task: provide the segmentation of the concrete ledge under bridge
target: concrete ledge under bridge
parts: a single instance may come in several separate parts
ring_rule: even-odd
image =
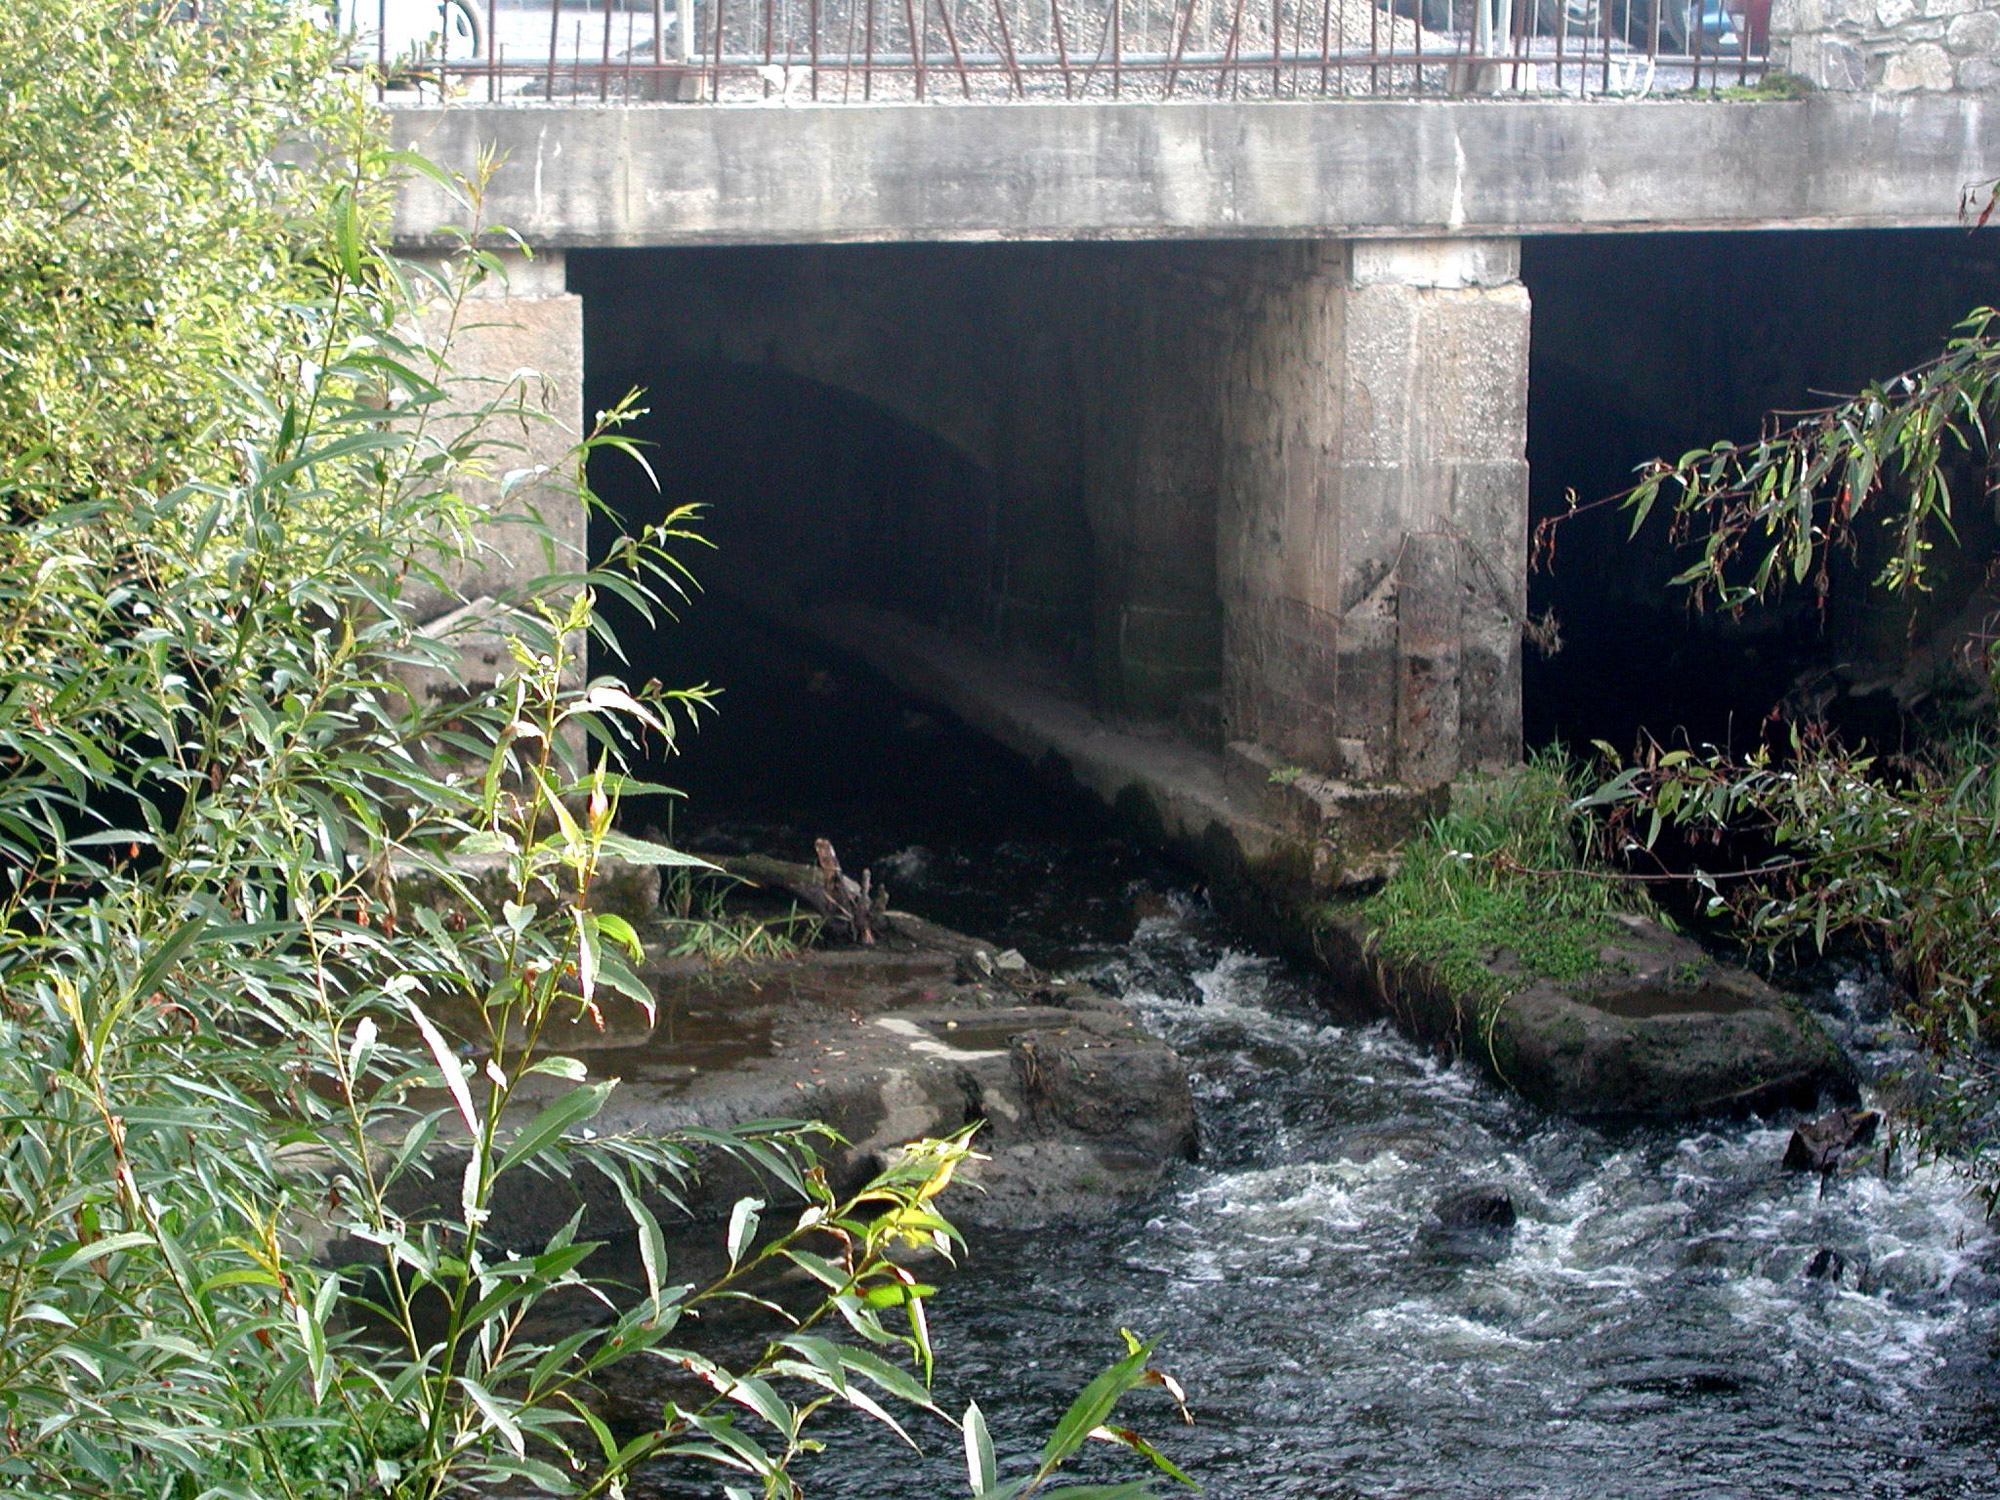
[[[837,106],[778,108],[632,104],[400,107],[391,111],[397,139],[449,167],[470,171],[484,149],[498,153],[484,216],[547,248],[872,241],[1481,236],[1604,231],[1951,226],[1966,185],[1993,174],[2000,154],[2000,112],[1971,97],[1820,95],[1797,101],[1395,101]],[[464,214],[426,181],[405,189],[395,227],[404,244],[427,243]]]

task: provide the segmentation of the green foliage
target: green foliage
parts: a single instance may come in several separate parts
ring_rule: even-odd
[[[1650,848],[1668,826],[1722,851],[1756,849],[1747,866],[1724,855],[1690,877],[1708,892],[1710,906],[1769,948],[1822,950],[1837,938],[1857,939],[1892,956],[1911,992],[1908,1014],[1943,1068],[1942,1088],[1911,1101],[1932,1144],[1964,1154],[1993,1190],[2000,1185],[2000,1086],[1987,1049],[2000,1039],[2000,1003],[1990,928],[2000,905],[2000,735],[1989,695],[1972,713],[1890,760],[1845,743],[1820,725],[1796,722],[1747,755],[1717,749],[1653,751],[1615,775],[1592,800],[1620,811],[1634,840]],[[1832,588],[1831,556],[1865,549],[1864,526],[1886,539],[1875,587],[1905,592],[1927,587],[1932,551],[1955,535],[1953,482],[1982,473],[1990,490],[1994,453],[1991,425],[2000,396],[2000,314],[1981,308],[1963,323],[1940,358],[1744,445],[1724,443],[1650,466],[1626,500],[1635,532],[1661,506],[1702,554],[1677,580],[1703,601],[1741,609],[1806,584],[1823,596]],[[2000,659],[1988,654],[1987,684],[2000,686]]]
[[[1804,76],[1779,69],[1769,69],[1756,84],[1724,88],[1714,96],[1726,101],[1789,101],[1809,98],[1819,91],[1818,86]]]
[[[784,1120],[662,1137],[596,1127],[616,1090],[549,1044],[613,993],[644,1007],[639,933],[590,899],[606,857],[686,868],[690,857],[612,831],[622,781],[600,747],[671,733],[690,696],[581,681],[573,662],[605,590],[645,611],[680,581],[670,531],[631,539],[616,571],[560,572],[504,602],[514,672],[462,702],[437,703],[407,683],[459,667],[455,644],[418,629],[417,589],[442,590],[483,508],[584,503],[580,473],[541,474],[517,450],[541,415],[525,377],[458,410],[444,341],[494,257],[469,249],[450,274],[399,265],[376,248],[377,214],[403,158],[377,144],[358,101],[329,75],[325,41],[276,0],[199,8],[49,0],[0,16],[0,74],[10,101],[0,285],[0,1003],[0,1488],[20,1497],[445,1497],[488,1486],[606,1494],[639,1462],[678,1455],[734,1472],[770,1500],[796,1495],[813,1415],[840,1402],[896,1426],[885,1401],[931,1411],[924,1286],[903,1263],[912,1246],[949,1254],[958,1238],[932,1202],[970,1149],[965,1139],[917,1144],[858,1190],[837,1192],[817,1157],[825,1128]],[[640,1249],[642,1287],[595,1281],[582,1218],[527,1246],[497,1221],[510,1179],[598,1180]],[[722,1153],[762,1174],[770,1200],[737,1204],[722,1273],[682,1282],[662,1230],[702,1157]],[[631,1357],[671,1362],[707,1393],[668,1403],[640,1433],[610,1431],[591,1403],[591,1381]],[[702,1306],[761,1306],[777,1331],[745,1368],[727,1370],[685,1336]],[[761,1278],[787,1265],[817,1288],[800,1306],[765,1301]],[[315,1233],[363,1247],[359,1265],[338,1273],[306,1254]],[[554,1297],[587,1299],[593,1321],[542,1317]]]
[[[1941,538],[1955,538],[1952,460],[1959,454],[1981,458],[1992,452],[1988,430],[2000,391],[2000,346],[1994,309],[1979,309],[1963,322],[1941,357],[1823,410],[1775,428],[1753,443],[1722,442],[1644,467],[1640,481],[1624,499],[1634,535],[1657,508],[1666,507],[1674,533],[1699,545],[1701,557],[1674,580],[1702,600],[1733,609],[1769,601],[1789,587],[1810,585],[1822,596],[1830,587],[1833,555],[1856,547],[1863,525],[1878,527],[1887,544],[1876,582],[1895,591],[1923,588],[1931,554]]]
[[[1617,912],[1647,910],[1644,897],[1606,875],[1599,857],[1600,830],[1579,808],[1581,776],[1558,749],[1538,753],[1516,774],[1469,782],[1455,792],[1453,808],[1406,843],[1386,885],[1362,904],[1360,913],[1377,934],[1378,952],[1392,961],[1424,964],[1451,992],[1494,1003],[1536,978],[1576,982],[1601,972],[1600,950],[1617,932],[1613,919]],[[1505,970],[1494,963],[1502,952],[1512,957]]]
[[[0,96],[7,100],[7,128],[0,142],[0,460],[13,484],[42,495],[170,486],[227,474],[235,462],[224,414],[239,404],[238,380],[268,387],[303,359],[291,305],[321,295],[328,284],[317,259],[333,252],[330,218],[362,224],[380,204],[384,179],[356,159],[367,148],[366,121],[355,93],[334,79],[331,38],[290,0],[233,0],[204,6],[201,26],[176,18],[191,8],[142,0],[50,0],[0,14]]]

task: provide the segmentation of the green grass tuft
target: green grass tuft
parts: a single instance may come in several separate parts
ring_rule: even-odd
[[[1621,912],[1652,911],[1642,892],[1594,872],[1596,824],[1573,806],[1582,793],[1577,772],[1559,750],[1540,751],[1516,773],[1470,781],[1455,789],[1452,808],[1404,846],[1396,873],[1358,911],[1377,936],[1378,952],[1392,962],[1422,964],[1447,988],[1475,1001],[1496,1002],[1538,978],[1570,983],[1605,972],[1600,950],[1620,932],[1613,918]]]

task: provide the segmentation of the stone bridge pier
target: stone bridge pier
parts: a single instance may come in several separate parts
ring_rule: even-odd
[[[1525,538],[1528,303],[1511,238],[1029,245],[874,245],[572,252],[567,283],[581,298],[593,404],[641,387],[668,501],[705,500],[721,550],[701,562],[704,582],[887,658],[929,639],[1062,688],[1106,736],[1175,734],[1235,769],[1239,799],[1284,768],[1361,785],[1427,788],[1518,757]],[[881,416],[928,446],[927,477],[883,488],[864,473],[869,456],[840,450],[813,392]],[[688,481],[715,442],[736,446],[709,462],[746,470],[736,483]],[[1082,754],[1058,736],[1001,732],[1032,753]],[[1238,816],[1264,817],[1260,792]]]

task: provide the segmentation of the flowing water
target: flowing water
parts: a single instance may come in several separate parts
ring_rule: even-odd
[[[1017,1473],[1075,1390],[1116,1353],[1121,1326],[1160,1340],[1159,1358],[1188,1388],[1196,1424],[1181,1428],[1163,1399],[1135,1398],[1131,1415],[1219,1500],[1622,1500],[2000,1496],[1999,1245],[1962,1183],[1935,1167],[1849,1174],[1830,1184],[1780,1171],[1787,1121],[1720,1121],[1689,1129],[1598,1130],[1540,1114],[1356,1012],[1322,980],[1259,950],[1208,908],[1190,882],[1054,794],[1035,788],[905,704],[867,715],[915,738],[923,792],[881,744],[853,762],[888,765],[873,815],[856,821],[853,848],[898,882],[898,904],[1023,947],[1036,962],[1083,976],[1132,1002],[1192,1068],[1202,1147],[1152,1198],[1094,1227],[979,1236],[932,1312],[946,1406],[977,1396]],[[966,1492],[955,1435],[934,1426],[917,1461],[874,1434],[841,1428],[815,1472],[814,1493],[854,1500],[934,1500]],[[698,845],[808,838],[858,803],[855,777],[788,776],[790,805],[727,795],[760,784],[739,765],[695,799],[716,815],[688,831]],[[1850,977],[1819,997],[1840,1029],[1877,1062],[1896,1044],[1869,982]],[[1444,1230],[1439,1207],[1467,1189],[1505,1192],[1519,1215],[1513,1230]],[[1095,1460],[1083,1474],[1130,1472]]]

